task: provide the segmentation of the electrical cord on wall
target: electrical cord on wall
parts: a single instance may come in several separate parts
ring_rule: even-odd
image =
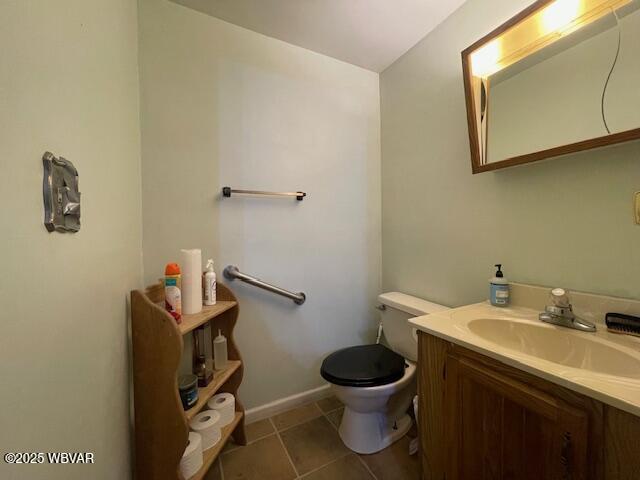
[[[616,20],[618,35],[617,48],[614,60],[610,70],[607,76],[604,86],[601,99],[601,109],[602,119],[606,130],[608,134],[612,134],[611,133],[609,126],[607,122],[605,111],[605,99],[609,83],[612,75],[616,67],[620,52],[621,48],[621,30],[620,21],[616,11],[612,9],[612,12]]]

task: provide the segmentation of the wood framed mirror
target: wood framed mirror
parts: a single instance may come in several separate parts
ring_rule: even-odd
[[[473,174],[479,173],[614,144],[640,139],[640,0],[539,0],[463,51],[462,60]]]

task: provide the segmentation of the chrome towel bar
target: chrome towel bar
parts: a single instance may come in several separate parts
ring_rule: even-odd
[[[232,194],[260,195],[267,196],[273,196],[296,197],[297,201],[302,201],[306,197],[306,193],[301,191],[293,192],[273,192],[253,190],[247,190],[233,189],[230,187],[223,187],[222,192],[224,197],[231,197]]]
[[[296,293],[277,287],[251,276],[240,272],[237,266],[229,265],[223,270],[224,277],[230,280],[238,279],[244,282],[279,295],[286,297],[294,301],[297,305],[301,305],[306,301],[306,296],[303,292]]]

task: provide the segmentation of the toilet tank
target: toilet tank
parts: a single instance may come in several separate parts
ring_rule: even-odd
[[[390,292],[378,295],[378,301],[385,307],[381,312],[381,318],[383,326],[383,331],[388,344],[391,349],[405,358],[412,361],[417,361],[417,337],[415,333],[415,329],[408,323],[409,318],[434,313],[448,309],[448,307],[433,303],[423,299],[397,292]]]

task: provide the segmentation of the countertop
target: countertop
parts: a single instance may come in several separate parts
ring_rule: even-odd
[[[524,307],[498,308],[484,302],[410,319],[410,324],[418,330],[454,343],[592,398],[640,417],[640,338],[610,333],[601,323],[595,333],[582,332],[541,322],[538,318],[539,311]],[[485,331],[504,331],[504,341],[490,340],[474,326],[480,323],[469,325],[474,320],[486,321]],[[543,356],[571,364],[571,366],[543,358]],[[499,321],[509,322],[504,325],[494,323]],[[617,372],[611,375],[607,370]]]

